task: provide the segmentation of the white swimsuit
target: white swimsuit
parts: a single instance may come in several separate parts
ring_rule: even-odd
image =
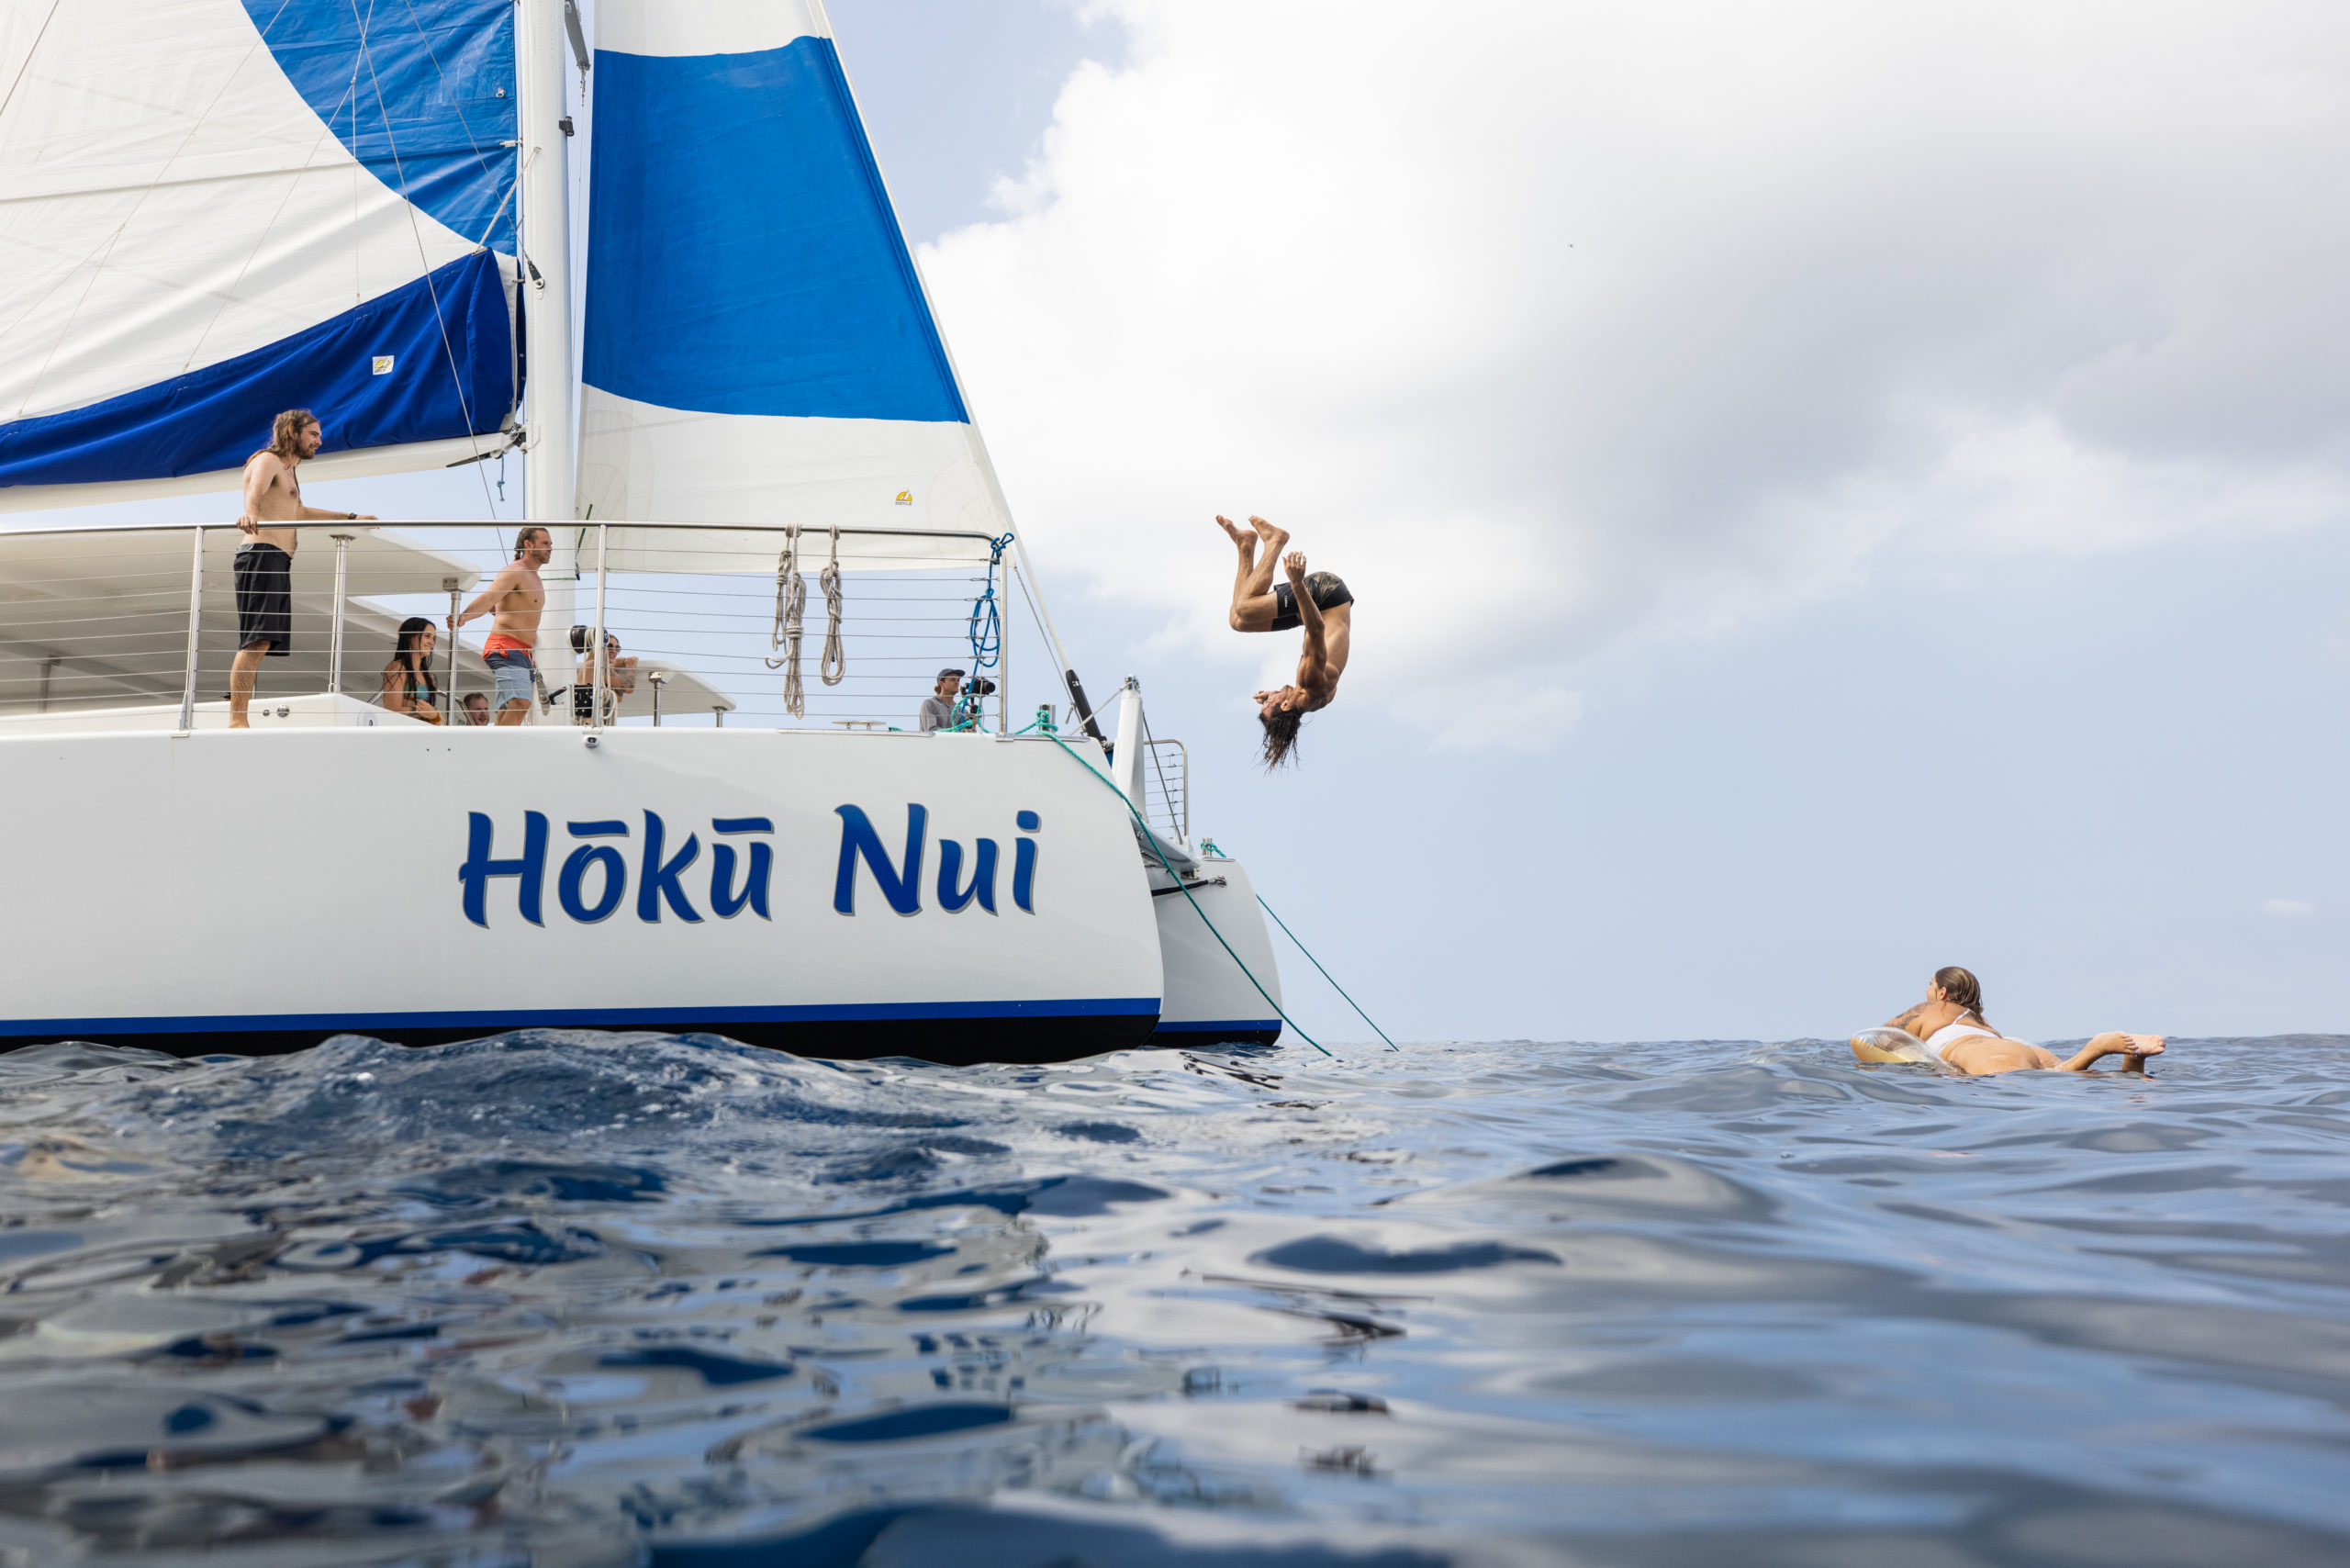
[[[1972,1037],[2004,1038],[1995,1031],[1962,1023],[1953,1022],[1938,1030],[1925,1040],[1926,1047],[1945,1061],[1950,1061],[1947,1053],[1949,1046]]]

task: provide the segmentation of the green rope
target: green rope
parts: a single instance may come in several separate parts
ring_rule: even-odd
[[[1341,996],[1387,1045],[1392,1051],[1400,1049],[1353,1000],[1286,925],[1261,895],[1257,895],[1257,901],[1297,947]]]
[[[1167,872],[1210,932],[1261,996],[1288,1027],[1326,1057],[1335,1055],[1316,1041],[1292,1020],[1259,981],[1248,966],[1229,946],[1168,860],[1147,823],[1124,792],[1050,729],[1046,729],[1044,734],[1119,797],[1142,828],[1145,838]]]

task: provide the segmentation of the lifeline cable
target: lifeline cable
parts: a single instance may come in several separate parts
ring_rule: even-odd
[[[1257,901],[1276,924],[1332,986],[1387,1045],[1390,1050],[1400,1050],[1397,1046],[1344,990],[1281,920],[1261,895],[1257,895]]]
[[[1145,838],[1165,869],[1212,935],[1283,1023],[1327,1058],[1336,1054],[1324,1047],[1294,1022],[1258,980],[1244,960],[1235,952],[1205,913],[1159,847],[1155,834],[1122,790],[1049,729],[1041,732],[1119,797],[1143,830]]]
[[[831,529],[831,554],[827,566],[820,572],[819,582],[826,599],[828,616],[826,637],[820,663],[820,676],[826,686],[838,685],[845,677],[845,661],[841,638],[844,607],[841,575],[838,561],[839,528]]]

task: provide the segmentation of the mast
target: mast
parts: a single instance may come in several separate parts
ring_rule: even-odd
[[[562,0],[522,0],[517,10],[518,143],[523,297],[528,356],[527,392],[526,504],[530,519],[551,523],[572,521],[576,511],[573,404],[572,274],[567,217],[568,136],[565,112],[565,28]]]

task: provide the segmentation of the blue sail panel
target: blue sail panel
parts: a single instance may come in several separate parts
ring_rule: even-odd
[[[243,0],[244,8],[285,76],[357,161],[387,187],[469,240],[515,255],[514,155],[517,118],[513,0],[400,0],[397,6],[352,5],[346,0]]]
[[[513,401],[514,346],[502,274],[495,254],[483,250],[296,334],[220,363],[82,408],[0,425],[0,487],[167,478],[236,468],[270,440],[271,420],[285,407],[308,406],[322,420],[325,453],[488,434],[498,431]]]
[[[757,50],[680,56],[598,50],[583,381],[634,403],[712,414],[966,423],[968,417],[870,151],[832,39],[811,35]]]
[[[278,409],[319,407],[336,447],[404,446],[502,428],[512,412],[513,346],[502,279],[512,278],[515,84],[513,0],[108,0],[44,8],[42,26],[15,39],[0,194],[0,510],[136,498],[152,481],[189,489],[229,480]],[[390,355],[397,371],[373,375],[376,356]]]

